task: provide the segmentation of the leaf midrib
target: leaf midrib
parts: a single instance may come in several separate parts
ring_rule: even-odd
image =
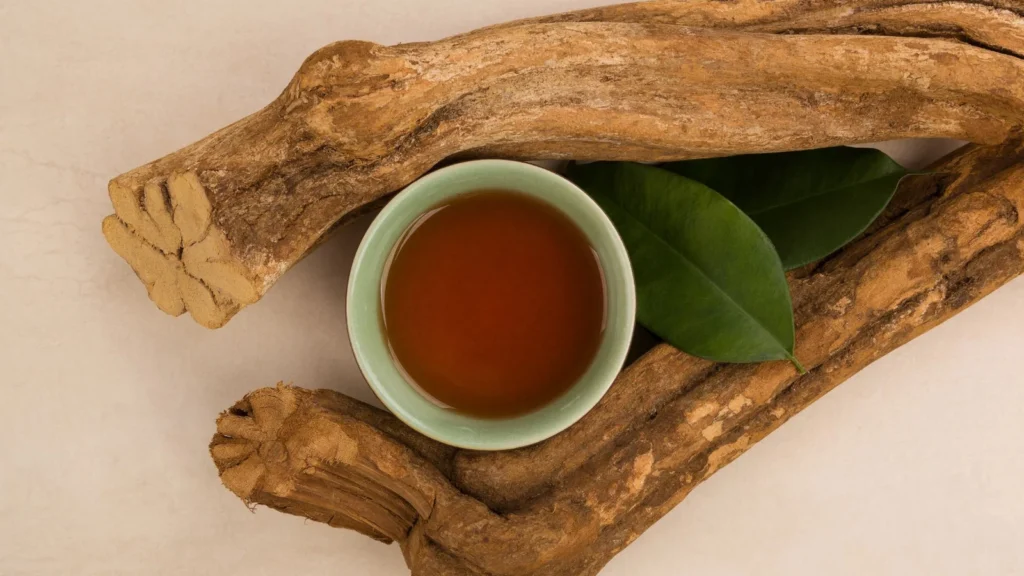
[[[783,202],[755,210],[743,210],[750,217],[772,211],[802,203],[823,196],[852,188],[858,186],[863,186],[900,173],[897,171],[892,172],[875,178],[824,190],[820,192],[807,196],[802,197],[792,202]]]
[[[697,264],[664,239],[659,234],[623,205],[610,197],[606,196],[630,218],[680,258],[688,263],[736,308],[740,310],[745,316],[753,320],[755,326],[780,348],[786,358],[791,357],[791,352],[778,339],[774,334],[764,326],[760,319],[748,312],[745,307],[741,305]]]

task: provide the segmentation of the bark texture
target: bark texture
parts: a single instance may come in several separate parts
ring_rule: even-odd
[[[159,309],[176,316],[187,311],[203,326],[220,327],[243,307],[257,301],[279,277],[319,243],[330,230],[449,157],[487,156],[651,161],[798,149],[908,137],[951,137],[992,145],[1003,141],[1024,125],[1024,18],[1020,4],[1006,0],[939,2],[892,0],[662,1],[615,6],[489,28],[435,42],[386,47],[364,42],[341,42],[325,47],[308,58],[284,92],[266,108],[183,149],[112,179],[109,191],[115,214],[103,221],[103,231],[114,250],[130,263]]]
[[[789,277],[797,318],[797,355],[810,371],[801,376],[786,362],[751,365],[712,365],[661,344],[625,370],[604,400],[590,414],[563,434],[537,445],[515,451],[491,453],[454,450],[413,433],[390,416],[334,392],[281,386],[254,391],[221,416],[210,450],[225,485],[249,505],[260,504],[400,544],[413,575],[591,575],[685,497],[696,486],[819,397],[879,357],[943,321],[1024,271],[1024,146],[1018,134],[999,146],[969,146],[934,167],[935,174],[906,180],[894,204],[872,230],[838,254]]]
[[[1024,13],[1024,5],[1015,0],[861,0],[852,2],[847,0],[738,0],[727,2],[713,2],[702,0],[655,0],[644,2],[608,6],[537,18],[499,26],[509,26],[529,22],[537,23],[570,22],[619,22],[680,25],[720,29],[789,34],[870,34],[895,36],[956,38],[966,43],[1017,56],[1024,56],[1024,30],[1020,18]]]

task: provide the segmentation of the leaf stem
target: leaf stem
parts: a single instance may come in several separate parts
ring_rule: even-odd
[[[786,354],[788,359],[794,366],[797,370],[800,375],[804,375],[807,374],[807,371],[795,356],[788,352]]]

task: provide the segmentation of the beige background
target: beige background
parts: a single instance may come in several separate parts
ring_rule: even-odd
[[[388,43],[431,39],[508,19],[591,5],[587,0],[390,0],[118,2],[0,0],[0,367],[0,571],[1,575],[405,575],[399,551],[358,536],[259,508],[254,515],[220,485],[206,450],[216,414],[251,389],[284,379],[309,387],[331,387],[368,400],[345,343],[343,296],[348,263],[366,222],[351,226],[285,277],[263,300],[216,333],[158,313],[127,266],[108,250],[99,233],[100,219],[110,211],[104,188],[109,177],[180,147],[264,105],[280,91],[306,54],[335,39],[356,38]],[[608,576],[699,574],[819,575],[997,575],[1024,574],[1024,389],[1019,365],[1024,341],[1024,281],[1018,280],[967,312],[862,372],[714,477],[606,568]],[[901,159],[919,162],[945,143],[890,146]]]

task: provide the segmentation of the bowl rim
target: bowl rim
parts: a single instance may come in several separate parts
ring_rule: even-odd
[[[393,197],[375,218],[363,236],[353,259],[346,292],[346,327],[350,346],[357,365],[372,392],[393,415],[418,432],[439,442],[459,448],[478,450],[507,450],[531,445],[552,437],[567,429],[592,410],[608,391],[623,368],[631,341],[636,313],[636,294],[634,277],[627,250],[612,222],[596,202],[580,188],[562,175],[530,163],[500,159],[479,159],[449,165],[429,173],[411,183]],[[601,372],[599,383],[589,383],[594,391],[586,401],[577,402],[551,417],[541,420],[526,433],[494,433],[478,435],[476,441],[461,441],[446,435],[443,426],[433,426],[392,396],[387,385],[376,376],[374,362],[360,341],[354,320],[359,312],[354,310],[359,277],[367,272],[367,253],[372,249],[382,231],[393,225],[392,221],[413,197],[436,182],[457,172],[481,167],[502,170],[521,170],[546,179],[553,188],[560,188],[558,192],[574,195],[584,209],[600,223],[603,240],[607,242],[614,257],[610,263],[601,258],[602,269],[606,275],[606,290],[611,290],[607,269],[611,264],[621,272],[624,281],[620,282],[622,302],[621,308],[622,326],[620,332],[605,337],[613,339],[609,353],[612,357],[609,367]],[[469,419],[493,424],[507,422],[511,426],[517,420],[538,413],[558,399],[526,414],[505,418],[480,418],[464,415]],[[575,224],[580,225],[575,216],[555,207]],[[568,389],[566,395],[588,379],[583,378]],[[463,191],[444,196],[448,199],[472,192]],[[418,217],[430,210],[429,206],[416,211]],[[393,250],[395,241],[385,248],[389,255]],[[397,367],[397,363],[389,356],[391,364]],[[407,380],[405,384],[415,389]],[[377,328],[383,333],[383,326]]]

